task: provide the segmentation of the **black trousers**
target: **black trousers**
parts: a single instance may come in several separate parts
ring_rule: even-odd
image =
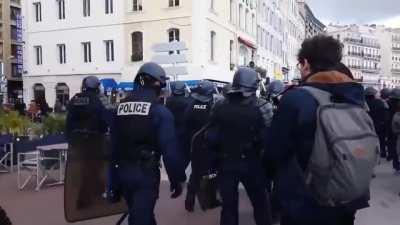
[[[281,225],[354,225],[355,218],[355,214],[356,212],[351,213],[347,212],[344,212],[343,214],[332,219],[333,218],[328,218],[324,221],[320,219],[319,220],[318,222],[306,221],[308,222],[299,221],[294,218],[290,218],[290,216],[283,214],[281,217]]]

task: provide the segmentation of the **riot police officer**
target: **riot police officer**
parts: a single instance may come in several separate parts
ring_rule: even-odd
[[[180,196],[182,192],[182,183],[186,179],[184,171],[182,158],[177,150],[177,143],[173,116],[169,110],[163,105],[159,103],[160,94],[162,90],[166,85],[167,78],[164,69],[157,64],[150,62],[141,66],[134,81],[138,88],[130,95],[119,104],[114,115],[113,123],[111,127],[111,135],[113,144],[113,161],[114,169],[111,174],[116,174],[121,188],[122,194],[128,204],[129,212],[129,225],[155,225],[154,208],[159,195],[160,177],[160,157],[163,156],[163,161],[171,183],[171,198],[176,198]]]
[[[241,68],[235,73],[231,89],[228,93],[228,97],[225,102],[215,108],[211,117],[211,127],[208,132],[210,146],[215,147],[218,155],[218,175],[220,192],[222,199],[221,225],[238,225],[238,186],[241,182],[246,190],[253,207],[255,220],[257,225],[262,225],[271,224],[270,205],[266,188],[266,181],[262,164],[261,156],[263,148],[263,140],[262,136],[271,120],[272,107],[264,101],[260,101],[256,96],[256,92],[258,88],[260,80],[257,73],[253,70],[248,68]]]
[[[96,197],[101,196],[104,191],[104,183],[101,179],[102,164],[98,160],[105,160],[105,135],[108,130],[109,125],[111,121],[111,112],[104,106],[99,97],[99,92],[100,82],[98,78],[94,76],[89,76],[84,79],[82,83],[82,92],[75,95],[71,100],[67,109],[66,134],[71,149],[70,156],[71,160],[78,160],[82,172],[80,175],[81,185],[79,189],[77,204],[78,209],[89,207]]]
[[[172,96],[167,99],[166,107],[169,109],[174,116],[175,120],[176,134],[178,142],[178,146],[181,151],[185,161],[185,168],[187,167],[190,161],[190,143],[185,142],[184,121],[184,114],[189,105],[191,104],[192,100],[191,98],[185,96],[186,83],[180,81],[176,81],[171,83]]]
[[[213,95],[215,91],[215,87],[213,83],[209,81],[201,81],[198,86],[194,91],[191,96],[194,100],[189,106],[186,111],[184,115],[185,125],[185,130],[186,138],[187,142],[191,142],[194,135],[204,127],[208,123],[211,110],[213,106]],[[187,189],[187,193],[185,203],[185,207],[187,211],[192,212],[194,209],[195,197],[200,185],[201,176],[206,174],[209,167],[207,164],[208,158],[210,154],[207,149],[201,148],[202,146],[191,146],[192,150],[191,155],[191,165],[192,171],[190,176],[188,185]]]

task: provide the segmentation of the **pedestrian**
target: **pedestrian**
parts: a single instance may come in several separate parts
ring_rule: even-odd
[[[378,139],[375,134],[372,121],[364,109],[365,104],[363,87],[354,81],[350,76],[338,71],[338,67],[342,59],[342,46],[340,42],[331,37],[320,35],[304,41],[298,55],[298,65],[302,78],[301,87],[295,87],[286,92],[280,101],[279,108],[273,119],[267,142],[268,148],[263,158],[269,163],[274,161],[277,166],[277,186],[281,210],[281,225],[347,225],[354,224],[355,214],[357,210],[368,207],[369,193],[369,183],[372,178],[373,168],[376,162],[376,151],[379,147]],[[324,185],[336,183],[325,179],[335,177],[340,182],[347,183],[341,179],[346,176],[346,172],[331,174],[339,168],[334,166],[350,161],[339,161],[333,166],[327,161],[322,160],[331,157],[324,138],[332,138],[330,133],[338,128],[331,124],[337,124],[339,128],[353,127],[358,133],[354,137],[361,149],[352,149],[365,153],[365,158],[361,159],[348,155],[357,162],[362,160],[363,170],[354,165],[345,164],[345,168],[350,167],[354,168],[355,178],[348,179],[358,187],[362,185],[362,190],[346,193],[346,198],[338,200],[337,189]],[[323,119],[317,120],[317,115],[325,104],[330,111],[326,110]],[[322,122],[330,125],[326,135],[321,132]],[[339,115],[331,121],[326,120],[327,115]],[[342,139],[344,146],[350,146],[346,139]],[[334,145],[331,149],[336,150],[344,147]],[[346,137],[352,135],[337,132]],[[343,109],[334,108],[343,104]],[[347,123],[343,122],[342,118],[348,118]],[[358,183],[360,176],[364,179]],[[340,104],[334,104],[330,101],[334,101]],[[315,146],[318,151],[313,151]],[[367,137],[363,140],[359,137]],[[320,159],[318,154],[322,154]]]
[[[390,110],[388,102],[389,102],[389,98],[391,91],[391,89],[387,88],[383,88],[380,92],[380,97],[384,103],[385,105],[386,110],[385,113],[385,128],[384,147],[385,148],[381,149],[381,157],[388,159],[388,161],[390,161],[389,158],[388,148],[389,144],[388,140],[390,132],[391,132]]]
[[[382,99],[378,98],[378,92],[375,88],[371,87],[369,87],[365,89],[366,102],[368,103],[369,113],[374,123],[376,132],[378,134],[380,142],[381,156],[382,158],[386,158],[386,153],[385,147],[386,139],[385,141],[386,134],[385,136],[386,130],[386,114],[388,109],[385,103]]]
[[[400,166],[399,157],[396,150],[397,137],[396,133],[395,135],[391,129],[388,136],[388,156],[389,160],[392,160],[392,164],[393,168],[396,172],[400,172]],[[389,107],[389,119],[391,125],[393,122],[393,118],[398,109],[400,105],[400,88],[396,88],[392,90],[390,94],[388,103]]]
[[[104,191],[102,178],[103,164],[102,157],[105,153],[105,134],[107,133],[111,120],[111,112],[106,109],[102,104],[98,96],[99,92],[100,82],[98,78],[94,76],[88,76],[83,80],[82,85],[81,92],[75,95],[71,100],[68,106],[66,124],[66,136],[71,150],[71,154],[74,158],[81,168],[80,183],[76,205],[77,209],[85,209],[90,207],[94,204],[94,200],[97,196],[101,196]]]
[[[170,189],[172,193],[171,198],[178,198],[182,193],[182,184],[186,178],[183,164],[183,160],[177,147],[176,133],[173,115],[165,106],[159,103],[161,91],[166,85],[167,78],[164,69],[156,63],[149,62],[141,66],[134,81],[138,88],[119,104],[114,115],[113,123],[111,127],[112,151],[112,176],[117,176],[112,181],[117,183],[110,186],[110,192],[114,192],[113,188],[119,185],[123,196],[128,206],[129,218],[129,225],[155,225],[156,223],[154,212],[156,202],[159,196],[160,178],[160,157],[162,156],[165,167],[171,184]]]
[[[252,204],[254,212],[254,218],[257,225],[267,225],[271,224],[270,206],[266,185],[266,178],[262,164],[261,155],[264,148],[262,139],[267,127],[272,117],[272,106],[265,101],[257,98],[256,94],[260,80],[257,73],[253,70],[249,68],[239,68],[236,72],[233,79],[232,88],[228,91],[227,98],[224,102],[215,107],[210,122],[210,127],[208,133],[210,146],[215,149],[218,158],[217,171],[219,183],[219,188],[222,199],[222,209],[220,221],[220,225],[237,225],[239,221],[238,203],[239,199],[238,190],[239,183],[242,183]]]
[[[191,96],[193,100],[187,108],[184,115],[185,141],[191,143],[194,135],[202,129],[209,121],[210,115],[213,105],[213,95],[215,91],[215,87],[213,83],[209,81],[201,81]],[[192,169],[187,188],[187,193],[185,203],[185,209],[190,212],[194,212],[195,198],[199,190],[201,178],[206,175],[210,168],[209,159],[211,152],[207,147],[203,148],[200,146],[191,146],[192,151],[191,154],[191,167]]]
[[[192,102],[191,98],[185,96],[186,83],[180,81],[176,81],[171,83],[172,96],[167,99],[166,106],[171,112],[173,114],[175,123],[176,133],[178,144],[179,149],[180,149],[185,161],[184,165],[186,169],[190,161],[190,143],[185,140],[184,121],[184,114],[186,110]]]

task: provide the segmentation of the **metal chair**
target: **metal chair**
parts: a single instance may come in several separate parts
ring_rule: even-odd
[[[41,154],[41,152],[37,150],[37,146],[43,145],[43,140],[27,141],[26,140],[15,143],[15,149],[17,149],[18,179],[17,178],[18,186],[18,190],[23,190],[26,186],[31,180],[32,178],[36,177],[36,186],[35,190],[38,192],[45,181],[49,176],[48,171],[54,167],[60,159],[57,157],[47,157]],[[26,170],[30,173],[26,179],[21,183],[22,175],[21,170]],[[44,166],[46,162],[54,162],[50,168],[48,169]]]
[[[0,170],[0,172],[13,172],[14,158],[13,142],[12,144],[13,139],[11,135],[4,135],[0,136],[0,168],[3,168],[3,170]]]

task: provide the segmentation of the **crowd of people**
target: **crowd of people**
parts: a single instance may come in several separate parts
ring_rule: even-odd
[[[281,82],[272,82],[266,92],[259,92],[261,80],[257,72],[250,67],[236,70],[232,83],[225,86],[220,93],[212,82],[203,81],[190,93],[183,82],[171,82],[172,96],[167,99],[166,104],[160,98],[168,83],[165,71],[156,63],[145,63],[139,70],[134,81],[138,88],[120,102],[113,111],[100,100],[99,81],[96,77],[88,77],[83,82],[82,92],[72,98],[68,110],[66,135],[71,143],[75,132],[82,133],[104,135],[109,131],[111,136],[111,163],[107,196],[110,202],[119,201],[122,195],[129,207],[129,225],[156,225],[154,210],[159,194],[161,156],[170,182],[171,198],[178,198],[183,192],[183,183],[188,181],[184,207],[189,212],[194,212],[196,195],[203,209],[222,206],[220,225],[238,225],[239,183],[243,185],[254,209],[254,218],[257,225],[269,225],[279,220],[282,225],[354,225],[356,211],[368,207],[370,196],[369,186],[379,154],[393,161],[395,169],[399,171],[396,150],[396,135],[389,125],[396,112],[400,110],[396,94],[400,92],[395,88],[386,98],[382,93],[383,100],[377,98],[377,91],[370,88],[365,91],[363,86],[355,81],[349,69],[342,64],[342,45],[337,39],[325,36],[318,36],[304,41],[298,55],[298,67],[302,78],[299,85],[287,87]],[[215,193],[210,193],[211,200],[205,203],[201,192],[202,182],[215,182]],[[191,173],[188,180],[184,170],[191,165]]]

